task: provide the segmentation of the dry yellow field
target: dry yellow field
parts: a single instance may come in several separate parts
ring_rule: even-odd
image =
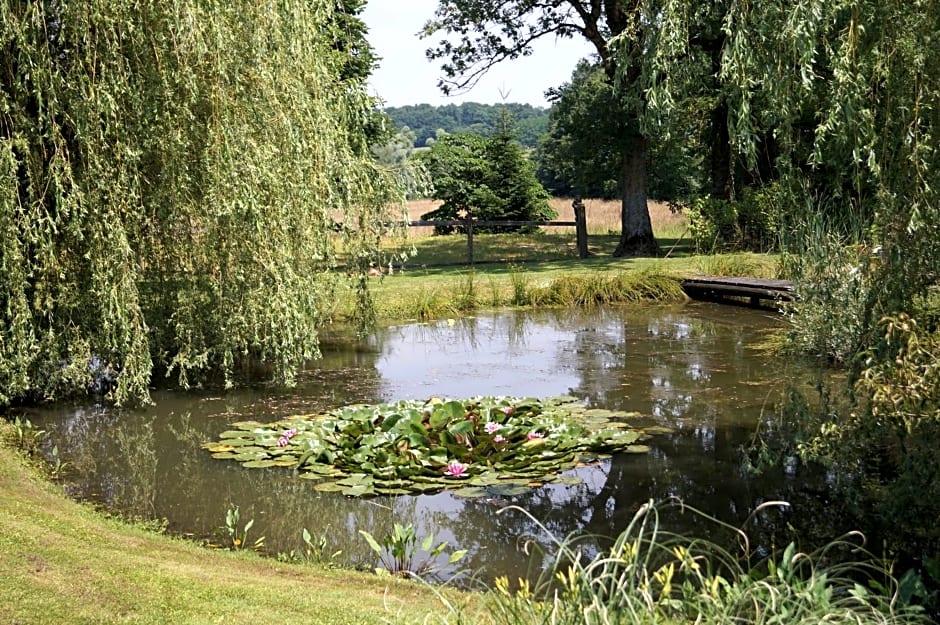
[[[585,199],[586,215],[589,232],[595,234],[620,233],[620,200]],[[648,205],[654,232],[661,237],[669,233],[677,236],[685,229],[686,217],[681,214],[673,213],[665,202],[650,201]],[[440,205],[441,201],[424,199],[408,201],[408,215],[411,220],[418,220],[422,215],[435,209]],[[558,212],[558,221],[573,221],[574,217],[571,198],[551,198],[550,205]],[[409,237],[419,237],[432,234],[432,227],[414,227],[409,230]],[[552,230],[564,231],[565,227]]]

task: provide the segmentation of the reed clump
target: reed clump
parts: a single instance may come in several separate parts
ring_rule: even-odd
[[[562,276],[543,286],[533,286],[528,289],[527,298],[529,304],[537,306],[587,306],[620,303],[632,303],[651,300],[666,302],[682,301],[685,297],[681,288],[679,279],[673,276],[649,272],[625,272],[613,274],[597,272],[598,273]]]
[[[536,581],[498,579],[486,595],[493,624],[518,625],[540,623],[584,625],[675,623],[718,624],[738,623],[751,625],[836,623],[857,625],[931,622],[920,607],[908,603],[908,575],[899,581],[869,553],[860,548],[861,536],[852,533],[811,553],[799,552],[794,544],[759,558],[744,533],[677,502],[658,505],[642,505],[628,526],[608,548],[591,557],[583,540],[573,537],[558,539],[530,515],[537,527],[548,536],[555,555]],[[710,541],[685,537],[668,532],[660,525],[659,506],[681,506],[684,513],[697,515],[731,534],[728,548]],[[451,607],[448,622],[461,622],[460,608]],[[761,513],[774,506],[788,506],[783,502],[768,502],[754,513]]]

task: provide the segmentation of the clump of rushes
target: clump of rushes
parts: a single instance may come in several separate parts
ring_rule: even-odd
[[[647,436],[642,430],[629,428],[624,420],[631,414],[588,408],[573,397],[534,398],[478,397],[464,400],[402,401],[388,404],[347,406],[321,414],[295,416],[268,424],[251,421],[232,424],[233,429],[220,434],[220,440],[203,445],[215,458],[236,460],[248,468],[282,467],[295,469],[301,478],[314,480],[316,490],[355,496],[426,493],[448,489],[463,497],[475,497],[516,494],[546,482],[576,483],[579,478],[561,473],[582,463],[596,462],[605,452],[645,453],[649,448],[638,443]]]
[[[491,621],[498,625],[520,625],[540,623],[618,624],[679,623],[721,624],[734,623],[768,625],[772,623],[805,624],[828,623],[857,625],[931,622],[919,607],[909,604],[910,586],[918,581],[906,576],[898,581],[872,556],[860,548],[861,536],[851,534],[813,553],[800,553],[792,543],[781,552],[775,552],[750,566],[742,563],[755,562],[746,534],[683,505],[684,512],[701,516],[708,522],[737,532],[742,550],[733,552],[708,541],[683,537],[667,532],[660,525],[658,508],[651,502],[643,506],[609,549],[587,559],[576,539],[558,540],[541,524],[518,507],[510,508],[525,514],[549,536],[555,548],[554,560],[534,583],[523,579],[513,583],[506,577],[498,578],[488,596]],[[459,609],[450,603],[451,622],[460,622]],[[852,554],[852,562],[841,561],[834,555],[840,552]],[[769,502],[766,506],[787,506],[782,502]]]

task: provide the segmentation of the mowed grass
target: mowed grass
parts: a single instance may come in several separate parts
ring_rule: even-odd
[[[426,615],[441,611],[441,603],[428,588],[412,582],[350,571],[281,563],[249,553],[214,550],[105,517],[88,506],[68,500],[56,485],[49,483],[13,449],[0,442],[0,623],[33,624],[211,624],[377,624],[389,622],[422,622]],[[0,420],[0,435],[6,426]]]

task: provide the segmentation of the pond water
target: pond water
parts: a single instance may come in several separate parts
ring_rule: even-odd
[[[685,305],[600,308],[592,310],[512,311],[455,320],[381,328],[363,343],[344,336],[324,336],[323,355],[293,389],[253,388],[223,394],[164,392],[155,394],[156,406],[138,410],[120,410],[98,405],[58,406],[29,414],[35,425],[48,430],[67,468],[65,477],[69,493],[130,517],[167,520],[169,531],[201,538],[217,535],[230,505],[239,505],[242,521],[255,520],[248,541],[263,535],[269,554],[302,549],[301,529],[326,538],[328,552],[342,550],[342,562],[372,562],[360,528],[380,537],[396,522],[415,525],[419,538],[430,533],[470,553],[459,565],[490,578],[497,575],[521,576],[545,564],[523,553],[528,540],[548,546],[551,540],[539,524],[559,538],[572,534],[615,537],[645,501],[677,498],[728,523],[740,526],[763,501],[787,500],[790,510],[773,510],[750,518],[748,528],[755,545],[780,544],[794,515],[818,515],[826,506],[826,478],[794,465],[752,476],[742,469],[741,450],[788,381],[807,374],[792,363],[780,363],[759,350],[762,339],[782,321],[772,313],[689,302]],[[447,494],[349,499],[335,493],[320,493],[286,469],[245,469],[237,463],[212,459],[199,445],[215,438],[233,422],[248,419],[267,421],[354,403],[482,395],[549,396],[573,394],[589,406],[641,413],[631,424],[667,426],[672,432],[651,437],[649,454],[620,455],[575,472],[585,481],[578,485],[548,485],[508,498],[464,499]],[[668,530],[725,540],[718,526],[671,507],[661,513]]]

